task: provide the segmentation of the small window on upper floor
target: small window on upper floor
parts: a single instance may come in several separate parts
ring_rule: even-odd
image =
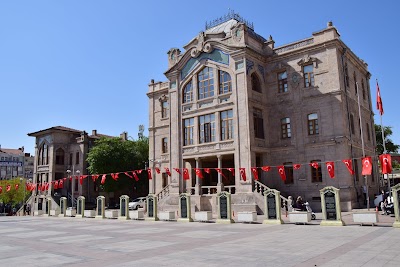
[[[251,76],[251,80],[252,90],[255,91],[262,93],[260,92],[262,92],[261,88],[261,84],[258,76],[256,73],[252,73]]]
[[[164,101],[161,101],[162,114],[162,118],[166,118],[168,117],[169,109],[169,104],[167,100],[162,100]]]
[[[285,118],[281,119],[281,135],[282,139],[290,138],[291,136],[291,131],[290,118]]]
[[[227,72],[219,70],[219,94],[223,94],[228,93],[232,91],[232,87],[231,78],[229,74]]]
[[[306,65],[303,67],[304,79],[304,85],[306,88],[314,86],[314,75],[313,70],[314,68],[312,64],[308,65]]]
[[[193,101],[193,88],[191,80],[188,84],[186,84],[183,90],[183,103],[188,103]]]
[[[357,95],[358,94],[358,90],[357,81],[356,73],[354,71],[353,75],[354,83],[355,94]]]
[[[278,92],[280,93],[287,92],[288,90],[287,76],[287,72],[286,71],[278,73]]]
[[[318,119],[318,115],[317,113],[313,113],[308,115],[308,135],[318,135],[319,133]]]
[[[168,153],[168,138],[164,137],[166,138],[162,138],[162,153]]]
[[[354,117],[353,114],[350,114],[350,126],[351,130],[350,128],[352,134],[353,134],[354,136],[355,132]]]

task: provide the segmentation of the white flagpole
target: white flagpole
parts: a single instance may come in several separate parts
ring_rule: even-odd
[[[360,100],[358,86],[358,82],[356,82],[357,92],[357,98],[359,115],[360,131],[361,137],[362,149],[363,159],[365,156],[365,150],[363,134],[362,119],[361,115]],[[368,179],[367,175],[364,176],[365,181],[366,191],[367,208],[369,211],[370,207],[369,196]]]

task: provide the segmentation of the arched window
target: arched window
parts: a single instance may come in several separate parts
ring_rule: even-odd
[[[40,147],[39,152],[38,165],[47,165],[48,163],[48,145],[45,143]]]
[[[184,88],[183,93],[183,103],[188,103],[192,101],[193,99],[193,89],[191,80]]]
[[[256,73],[252,73],[251,76],[252,91],[253,90],[261,93],[261,86],[260,81],[257,74]]]
[[[56,151],[56,163],[54,164],[59,165],[64,165],[64,161],[65,155],[64,150],[62,148],[58,148]]]
[[[224,94],[232,91],[231,77],[230,76],[227,72],[223,71],[219,71],[219,94]]]
[[[198,75],[198,100],[211,97],[215,96],[214,95],[214,86],[213,69],[209,67],[205,67]]]

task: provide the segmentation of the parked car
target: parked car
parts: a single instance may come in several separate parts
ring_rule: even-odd
[[[133,200],[134,201],[129,202],[128,206],[129,208],[129,210],[137,210],[139,208],[144,208],[144,207],[146,203],[146,197],[140,197]]]

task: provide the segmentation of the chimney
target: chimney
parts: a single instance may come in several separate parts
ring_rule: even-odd
[[[126,141],[128,139],[128,135],[126,134],[129,134],[125,131],[120,134],[120,138],[124,141]]]
[[[97,130],[92,130],[92,134],[93,136],[97,136]]]

